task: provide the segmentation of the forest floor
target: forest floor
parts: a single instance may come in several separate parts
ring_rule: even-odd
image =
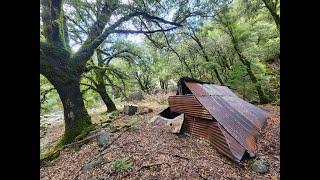
[[[158,95],[156,96],[149,96],[143,101],[132,103],[141,107],[147,107],[153,109],[153,112],[141,115],[130,116],[126,116],[113,120],[111,124],[123,124],[134,118],[138,119],[136,127],[130,128],[123,128],[116,132],[112,132],[107,128],[105,128],[109,134],[109,142],[114,142],[104,150],[99,147],[95,138],[91,139],[88,143],[82,145],[80,149],[70,148],[63,149],[57,159],[45,164],[40,167],[40,175],[42,180],[51,179],[280,179],[280,106],[264,105],[260,107],[272,113],[271,117],[268,118],[266,127],[263,132],[263,136],[257,142],[258,149],[254,159],[245,159],[238,165],[219,153],[206,142],[197,138],[184,135],[178,135],[170,133],[166,127],[164,122],[157,120],[153,122],[149,121],[157,114],[167,107],[167,99],[168,95]],[[56,123],[51,123],[48,127],[47,132],[41,140],[43,149],[46,144],[51,144],[59,139],[65,129],[61,120]],[[260,174],[251,170],[250,166],[255,159],[261,159],[266,160],[269,165],[268,173]],[[96,123],[109,117],[103,113],[106,109],[102,107],[89,110],[93,122]],[[83,170],[84,165],[98,160],[101,163],[91,169]],[[127,158],[129,164],[124,163],[116,168],[112,161]],[[119,168],[127,166],[131,168],[120,171]],[[102,126],[96,127],[100,130]]]

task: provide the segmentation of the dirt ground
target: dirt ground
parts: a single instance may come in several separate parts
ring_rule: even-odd
[[[67,148],[63,150],[58,158],[47,164],[40,167],[40,175],[42,180],[53,179],[280,179],[280,106],[265,105],[260,107],[272,113],[272,117],[268,118],[267,125],[263,133],[263,137],[259,139],[257,143],[258,147],[256,154],[256,158],[243,160],[240,165],[235,163],[219,153],[205,141],[184,135],[178,135],[170,133],[162,121],[149,122],[153,117],[166,107],[165,101],[166,97],[159,97],[137,103],[136,105],[150,107],[154,110],[152,113],[135,116],[138,119],[137,126],[129,129],[122,128],[120,131],[112,133],[106,129],[110,134],[109,142],[113,142],[113,144],[101,152],[96,140],[94,139],[82,146],[80,150],[72,148]],[[269,164],[269,171],[264,174],[258,174],[249,168],[254,159],[262,159],[266,160]],[[119,171],[108,162],[126,157],[132,165],[130,169]],[[45,138],[50,139],[58,139],[63,132],[63,125],[49,128]],[[81,170],[86,164],[99,159],[102,163],[95,167],[86,171]],[[105,118],[101,113],[103,109],[90,112],[94,121]],[[126,122],[133,117],[125,116],[112,122],[112,124],[117,124]]]

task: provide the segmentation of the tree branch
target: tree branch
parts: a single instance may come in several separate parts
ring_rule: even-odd
[[[52,88],[45,90],[40,93],[41,96],[42,94],[42,97],[40,101],[40,103],[44,103],[46,101],[46,97],[48,93],[56,89],[53,87]]]
[[[98,92],[97,88],[96,88],[93,86],[89,84],[85,83],[80,83],[80,85],[82,85],[86,86],[95,91]]]
[[[173,28],[163,29],[165,30],[160,29],[147,31],[139,30],[117,30],[113,31],[113,33],[117,33],[132,34],[150,34],[158,32],[168,31],[178,28],[176,27],[171,27]]]
[[[94,85],[96,87],[98,87],[98,83],[91,77],[84,74],[82,76],[87,79],[91,81]]]
[[[81,61],[84,65],[87,60],[93,53],[96,48],[102,43],[107,36],[113,33],[154,33],[163,31],[163,30],[144,31],[128,30],[116,30],[116,28],[120,26],[123,22],[127,21],[134,17],[138,16],[142,16],[147,19],[151,20],[153,19],[163,23],[174,25],[177,26],[164,30],[165,31],[167,31],[175,29],[180,26],[182,26],[180,23],[168,21],[158,17],[150,15],[144,12],[133,12],[121,18],[113,24],[106,29],[101,35],[96,35],[95,37],[91,34],[84,43],[74,57],[76,59],[80,61]]]
[[[88,34],[88,31],[83,28],[80,24],[68,16],[65,17],[75,25],[80,28],[83,32]]]

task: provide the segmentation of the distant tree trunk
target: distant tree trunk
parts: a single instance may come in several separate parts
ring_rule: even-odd
[[[220,84],[224,86],[225,85],[221,77],[216,68],[214,68],[214,71],[217,78],[220,83]]]
[[[100,84],[99,85],[97,88],[98,92],[106,106],[107,106],[107,112],[110,112],[118,110],[116,108],[116,107],[114,103],[108,94],[106,90],[106,88],[104,82]]]
[[[200,48],[201,52],[202,50],[202,55],[207,63],[208,61],[209,63],[209,58],[207,53],[204,48],[199,38],[197,37],[195,32],[193,30],[193,36],[190,37],[197,43]],[[216,76],[220,84],[224,86],[225,85],[216,67],[213,68],[213,69]]]
[[[151,91],[150,84],[150,83],[148,75],[147,74],[147,78],[144,78],[142,74],[138,75],[140,74],[138,72],[134,72],[134,78],[137,80],[141,90],[146,93],[149,94],[150,94],[150,89]]]
[[[247,63],[247,71],[250,78],[253,83],[254,83],[259,96],[260,102],[260,103],[265,104],[269,102],[269,100],[263,91],[261,85],[258,84],[258,81],[253,72],[251,68],[251,63]]]
[[[56,89],[62,102],[64,111],[65,132],[62,141],[65,145],[66,144],[73,142],[76,137],[89,127],[92,123],[89,115],[84,105],[83,99],[80,90],[80,75],[74,78],[70,79],[65,79],[65,81],[58,81],[54,80],[47,75],[48,79],[53,85]],[[74,75],[69,74],[65,74],[65,77],[71,77]]]
[[[164,80],[160,79],[160,86],[163,91],[164,89]]]
[[[165,82],[164,86],[165,90],[165,94],[169,93],[168,92],[168,82]]]
[[[167,94],[168,86],[168,82],[162,79],[160,79],[160,86],[163,91]]]
[[[268,10],[273,18],[274,22],[275,21],[278,31],[280,31],[280,16],[277,14],[276,9],[277,3],[278,1],[276,0],[275,4],[272,0],[262,0]]]
[[[227,25],[226,26],[226,27],[228,30],[231,37],[231,39],[233,43],[234,50],[235,50],[239,58],[242,63],[246,68],[248,74],[253,84],[254,84],[258,94],[259,98],[261,104],[265,104],[269,102],[269,101],[268,97],[267,97],[262,89],[262,88],[252,70],[251,66],[251,62],[248,61],[242,54],[238,46],[238,44],[233,34],[232,28]]]

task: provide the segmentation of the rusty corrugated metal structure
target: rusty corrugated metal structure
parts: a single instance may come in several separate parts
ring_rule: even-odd
[[[205,83],[200,81],[187,78],[183,78],[178,81],[178,88],[177,95],[168,97],[168,99],[170,110],[175,113],[184,113],[184,120],[182,126],[181,133],[187,133],[195,136],[204,138],[208,140],[212,146],[220,152],[236,162],[240,162],[246,151],[249,156],[253,156],[256,149],[255,139],[260,136],[269,113],[247,102],[240,98],[227,87]]]

